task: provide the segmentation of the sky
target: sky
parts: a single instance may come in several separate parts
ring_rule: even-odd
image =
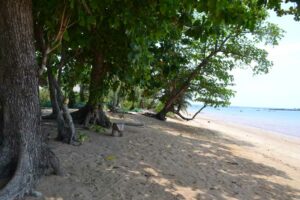
[[[280,41],[278,46],[272,47],[265,47],[269,54],[269,59],[273,62],[273,66],[268,74],[253,76],[252,70],[238,69],[234,70],[233,73],[235,80],[235,85],[232,89],[236,91],[236,95],[231,100],[231,106],[238,106],[260,107],[279,108],[300,108],[300,22],[293,21],[293,16],[289,16],[277,17],[274,13],[270,13],[269,21],[276,24],[285,31],[284,38]]]

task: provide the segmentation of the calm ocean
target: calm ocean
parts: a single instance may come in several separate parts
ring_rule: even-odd
[[[202,115],[215,118],[227,122],[240,124],[258,128],[279,133],[287,135],[292,136],[300,137],[300,111],[282,110],[276,110],[268,108],[261,108],[241,107],[229,106],[231,107],[219,108],[214,108],[208,107],[203,110],[198,116]],[[193,104],[187,111],[191,114],[195,113],[202,106]]]

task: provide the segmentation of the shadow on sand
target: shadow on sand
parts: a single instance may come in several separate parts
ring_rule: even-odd
[[[205,200],[212,199],[222,200],[229,199],[257,199],[261,200],[274,199],[300,199],[300,190],[283,184],[276,183],[271,180],[292,180],[286,173],[273,167],[250,160],[233,154],[228,145],[251,146],[251,144],[232,138],[225,138],[217,132],[205,129],[169,122],[162,122],[139,115],[138,119],[143,121],[148,125],[144,128],[132,127],[126,127],[125,136],[121,138],[115,137],[107,137],[86,131],[90,138],[89,142],[79,147],[73,147],[60,145],[54,149],[63,162],[64,167],[70,175],[68,178],[58,180],[59,184],[67,186],[61,189],[54,188],[44,192],[47,196],[60,195],[63,200],[74,199],[157,199],[163,200],[176,199],[201,199]],[[75,180],[76,184],[68,187],[67,185]],[[180,129],[180,133],[175,134]]]

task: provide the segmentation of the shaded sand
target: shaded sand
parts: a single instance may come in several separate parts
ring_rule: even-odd
[[[125,115],[125,120],[145,123],[145,127],[136,127],[126,126],[124,137],[113,137],[78,128],[77,132],[89,135],[89,140],[79,147],[63,144],[50,139],[50,144],[54,152],[58,155],[65,170],[66,177],[53,176],[43,177],[38,185],[37,190],[43,193],[45,197],[39,198],[27,197],[26,200],[40,199],[53,200],[136,200],[149,199],[153,200],[198,199],[240,199],[245,200],[258,199],[262,200],[273,199],[287,200],[292,199],[300,199],[300,141],[268,133],[264,133],[260,130],[229,125],[212,119],[201,118],[191,123],[173,119],[163,122],[140,115]],[[56,131],[54,122],[44,122],[44,129],[53,139]]]

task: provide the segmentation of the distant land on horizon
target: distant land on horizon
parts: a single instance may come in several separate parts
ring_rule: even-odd
[[[287,111],[300,111],[300,109],[298,108],[269,108],[269,110],[274,110]]]
[[[260,109],[276,110],[281,111],[300,111],[300,108],[292,108],[276,107],[266,107],[250,106],[241,106],[231,105],[227,107],[247,108]]]
[[[251,106],[246,106],[232,105],[228,105],[230,106],[225,106],[226,109],[226,107],[239,108],[244,108],[261,109],[265,109],[277,111],[300,111],[300,108],[292,108],[276,107],[267,107]],[[203,104],[196,102],[190,102],[191,104],[191,106],[203,106]],[[218,107],[215,109],[219,109],[224,107]]]

